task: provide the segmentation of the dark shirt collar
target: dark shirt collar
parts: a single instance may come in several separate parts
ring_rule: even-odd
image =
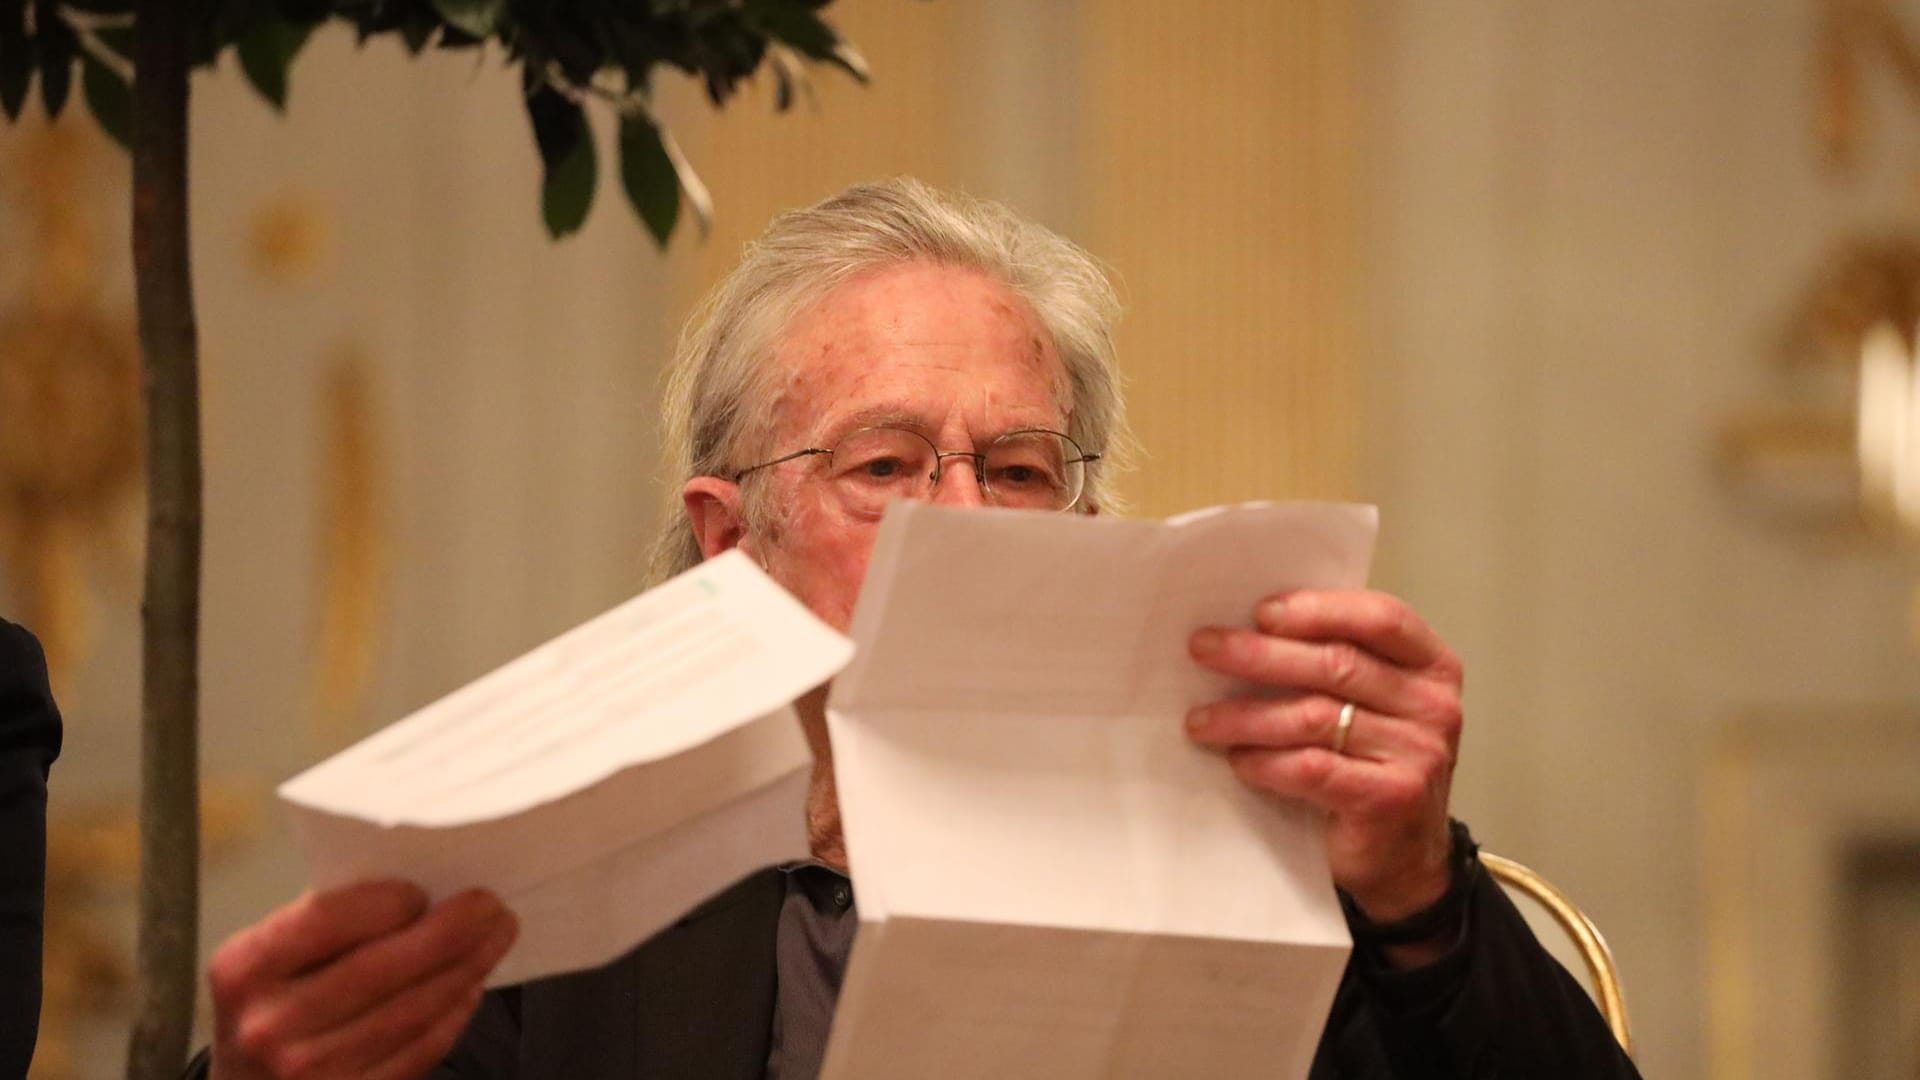
[[[854,902],[852,882],[845,874],[819,860],[805,859],[780,865],[778,869],[790,878],[790,885],[799,889],[807,898],[811,907],[820,914],[839,915],[850,909]]]

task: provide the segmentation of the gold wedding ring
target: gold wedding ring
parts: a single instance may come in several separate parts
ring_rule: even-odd
[[[1340,711],[1331,744],[1332,751],[1337,754],[1343,754],[1352,728],[1357,707],[1353,702],[1346,702]]]

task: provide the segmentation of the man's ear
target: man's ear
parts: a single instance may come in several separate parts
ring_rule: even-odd
[[[746,534],[742,495],[738,483],[717,477],[702,476],[690,479],[683,487],[682,498],[695,536],[704,558],[711,558],[740,545]]]

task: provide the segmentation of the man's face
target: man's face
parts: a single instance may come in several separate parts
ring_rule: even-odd
[[[913,428],[944,450],[978,451],[1007,431],[1030,427],[1067,431],[1069,386],[1050,337],[1024,302],[992,278],[969,269],[914,263],[869,272],[842,285],[791,322],[773,357],[778,379],[771,434],[762,447],[770,458],[805,447],[829,447],[857,428],[880,424]],[[710,477],[689,482],[686,495],[703,549],[709,557],[736,544],[824,620],[843,630],[848,627],[877,527],[877,517],[851,511],[821,475],[825,459],[808,456],[767,470],[757,481],[764,484],[768,526],[759,532],[744,532],[737,487]],[[952,504],[977,505],[983,501],[971,461],[952,457],[932,498]]]

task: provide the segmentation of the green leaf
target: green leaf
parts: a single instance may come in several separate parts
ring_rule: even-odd
[[[845,45],[837,33],[809,9],[793,0],[751,0],[741,12],[767,35],[786,44],[807,57],[837,65],[863,83],[869,80],[864,62],[850,46]]]
[[[428,13],[414,8],[408,14],[400,29],[404,43],[411,55],[418,56],[441,24]]]
[[[96,38],[115,54],[131,62],[134,54],[135,32],[133,28],[129,27],[103,27],[95,32]]]
[[[560,239],[578,230],[583,224],[593,203],[597,184],[598,170],[595,144],[590,131],[583,130],[572,152],[556,164],[547,168],[542,190],[542,209],[543,219],[551,237]]]
[[[288,92],[288,72],[292,62],[306,42],[313,27],[265,17],[254,22],[236,42],[236,49],[243,71],[256,90],[278,110],[284,111]]]
[[[476,38],[483,39],[489,37],[499,25],[506,6],[506,0],[432,0],[432,6],[449,25]]]
[[[29,89],[32,70],[31,54],[25,33],[23,19],[24,11],[12,4],[0,3],[0,106],[9,120],[17,120],[24,105]]]
[[[663,145],[657,128],[646,117],[631,116],[622,118],[620,134],[621,176],[627,198],[654,237],[658,246],[664,250],[674,228],[679,211],[680,195],[677,173]]]
[[[91,57],[84,57],[83,62],[83,92],[88,106],[96,121],[105,132],[124,148],[131,148],[130,126],[132,101],[130,88],[120,75]]]
[[[598,175],[597,154],[590,128],[580,107],[544,85],[534,85],[527,94],[526,106],[543,163],[542,215],[550,235],[557,240],[576,231],[583,225],[594,198]]]
[[[584,132],[584,118],[579,107],[549,86],[539,82],[529,73],[527,77],[528,86],[525,92],[525,105],[544,166],[551,167],[573,152],[575,143]]]
[[[824,59],[830,56],[837,39],[833,31],[812,12],[781,0],[761,0],[750,5],[746,9],[753,21],[771,36],[816,59]]]
[[[49,119],[57,119],[63,109],[70,90],[73,54],[58,45],[59,39],[56,35],[44,34],[40,36],[40,81],[42,101]]]

